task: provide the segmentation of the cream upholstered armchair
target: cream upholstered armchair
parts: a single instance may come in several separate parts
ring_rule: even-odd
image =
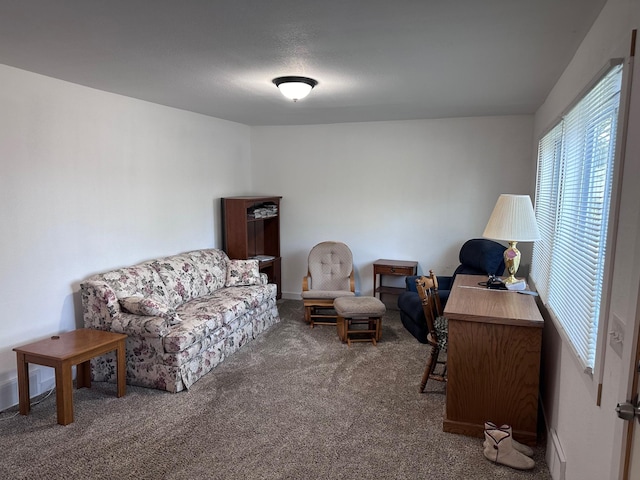
[[[333,302],[335,298],[355,295],[355,285],[352,252],[346,244],[333,241],[324,241],[313,247],[309,254],[308,261],[308,272],[302,282],[302,295],[305,311],[305,319],[313,329],[314,324],[326,324],[335,325],[337,316],[333,308]]]

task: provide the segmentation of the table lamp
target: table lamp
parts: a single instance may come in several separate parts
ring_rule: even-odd
[[[518,282],[515,275],[519,267],[521,254],[516,247],[518,242],[530,242],[540,239],[539,233],[531,200],[528,195],[500,194],[483,234],[485,238],[508,242],[509,246],[504,253],[504,260],[509,276],[505,281],[507,287]]]

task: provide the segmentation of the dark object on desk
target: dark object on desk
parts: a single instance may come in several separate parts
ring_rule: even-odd
[[[489,275],[488,280],[485,282],[480,282],[479,285],[481,286],[485,286],[489,289],[503,290],[507,290],[507,286],[506,285],[500,278],[495,276],[496,275]]]
[[[504,271],[505,267],[503,257],[506,247],[494,241],[486,239],[471,239],[464,243],[460,250],[459,257],[461,264],[457,267],[452,276],[438,276],[438,291],[442,306],[445,307],[452,286],[456,275],[461,274],[482,275],[486,276],[491,275],[500,276]],[[398,297],[398,305],[402,322],[406,329],[421,343],[427,343],[427,337],[428,331],[421,301],[418,295],[415,283],[417,276],[409,276],[405,278],[406,290]]]

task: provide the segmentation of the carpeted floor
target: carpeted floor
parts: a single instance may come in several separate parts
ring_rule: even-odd
[[[91,389],[74,390],[75,422],[65,427],[56,424],[55,394],[33,407],[29,416],[16,415],[17,406],[0,414],[0,479],[427,479],[550,479],[542,444],[535,449],[536,469],[523,472],[489,462],[482,456],[482,440],[441,432],[445,398],[443,384],[430,382],[424,395],[417,392],[426,356],[426,346],[419,344],[401,325],[397,311],[389,310],[383,321],[383,339],[377,346],[362,342],[349,347],[339,342],[334,328],[322,325],[312,329],[304,323],[301,302],[288,300],[280,303],[281,322],[231,356],[187,391],[176,394],[128,386],[126,397],[116,398],[114,384],[94,383]]]

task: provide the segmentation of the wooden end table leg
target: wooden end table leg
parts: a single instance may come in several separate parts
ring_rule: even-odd
[[[25,359],[25,355],[23,353],[17,352],[17,366],[19,398],[19,413],[22,415],[27,415],[30,410],[30,396],[29,375],[28,364]]]
[[[72,371],[72,364],[68,361],[63,361],[55,366],[56,394],[57,420],[60,425],[68,425],[74,421],[73,410],[73,394]]]
[[[125,339],[121,339],[123,340],[119,341],[116,349],[117,365],[117,397],[121,397],[125,395],[126,391],[126,366],[125,353],[126,349],[125,344]]]
[[[86,361],[77,365],[76,376],[76,384],[78,389],[83,387],[90,388],[91,386],[91,368],[90,361]]]

